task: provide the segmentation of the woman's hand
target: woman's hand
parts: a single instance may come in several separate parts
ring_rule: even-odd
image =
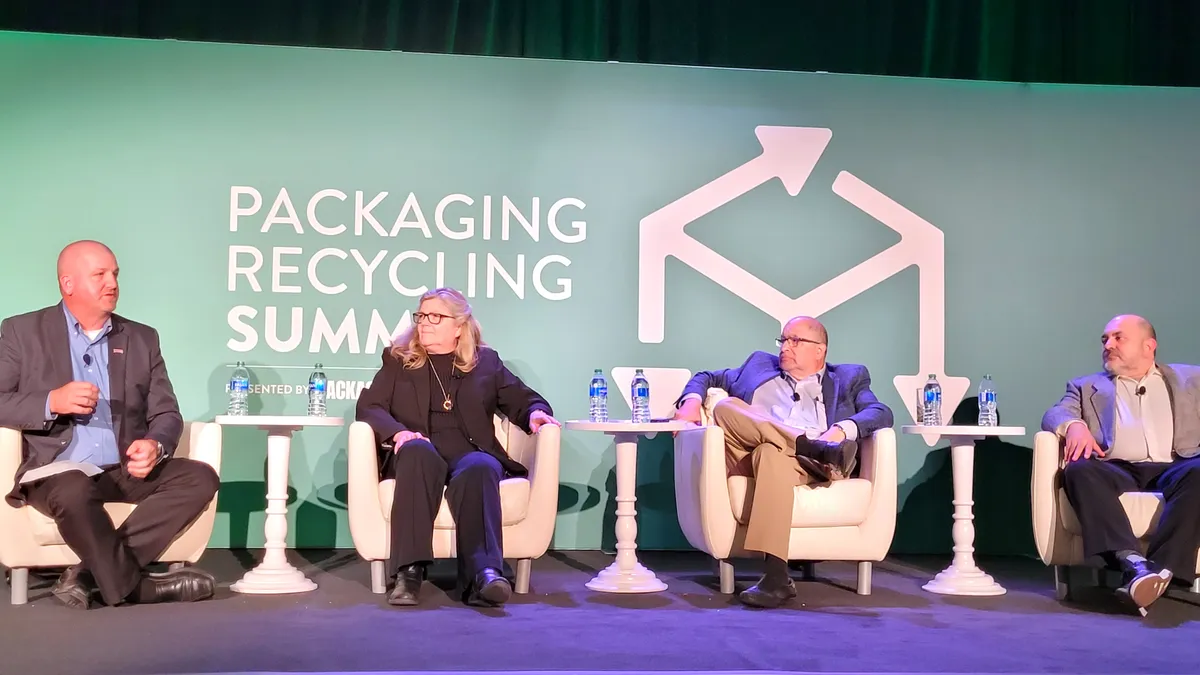
[[[421,433],[407,430],[404,430],[396,433],[393,437],[394,452],[398,451],[407,442],[418,439],[427,440]]]
[[[560,427],[562,425],[553,417],[541,410],[535,410],[530,416],[529,422],[530,428],[533,433],[537,433],[542,426],[547,424]]]

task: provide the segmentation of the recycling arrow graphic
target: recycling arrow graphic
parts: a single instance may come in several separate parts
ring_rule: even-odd
[[[685,233],[686,225],[777,177],[791,196],[798,195],[833,136],[828,128],[761,126],[754,129],[763,150],[761,154],[641,219],[639,234],[639,341],[646,343],[663,342],[665,317],[665,262],[671,255],[783,324],[796,315],[820,316],[910,266],[918,267],[919,327],[918,368],[916,374],[895,376],[893,382],[912,419],[917,422],[916,393],[932,373],[941,384],[947,417],[970,387],[970,379],[945,373],[945,297],[944,234],[936,227],[847,171],[840,171],[831,188],[834,193],[900,235],[900,242],[794,299]],[[934,445],[937,436],[925,435],[926,443]]]

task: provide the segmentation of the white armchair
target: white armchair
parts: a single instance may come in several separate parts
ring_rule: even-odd
[[[529,476],[503,479],[500,484],[503,530],[503,556],[517,561],[515,592],[522,594],[529,592],[532,559],[540,557],[548,550],[554,531],[558,506],[558,497],[561,429],[556,426],[543,426],[536,435],[530,435],[498,415],[495,419],[496,434],[511,457],[529,470]],[[387,577],[386,562],[390,555],[390,521],[394,491],[394,480],[380,480],[376,439],[370,425],[355,421],[350,427],[348,445],[348,505],[350,530],[355,547],[360,555],[371,563],[371,584],[373,593],[384,593]],[[457,557],[455,526],[444,497],[434,525],[433,551],[436,558]]]
[[[1035,540],[1040,557],[1045,564],[1054,567],[1057,599],[1065,599],[1070,595],[1069,566],[1085,564],[1081,531],[1077,517],[1060,484],[1061,454],[1060,440],[1054,433],[1042,431],[1035,434],[1031,483],[1031,507]],[[1130,492],[1122,495],[1120,499],[1135,535],[1145,543],[1145,539],[1155,531],[1162,511],[1163,502],[1161,494],[1152,492]],[[1192,587],[1193,592],[1200,593],[1200,578]],[[1196,572],[1200,572],[1200,556],[1198,556]]]
[[[789,553],[790,560],[819,561],[854,561],[858,563],[857,593],[870,595],[872,563],[883,560],[891,546],[897,515],[897,463],[895,431],[889,427],[859,441],[860,476],[820,486],[799,486],[795,490]],[[731,558],[758,555],[744,550],[748,509],[753,493],[753,480],[743,476],[727,476],[723,430],[711,424],[711,408],[726,393],[711,389],[704,406],[703,427],[678,432],[675,442],[675,483],[677,511],[681,528],[691,545],[718,560],[721,593],[734,592],[734,571]]]
[[[70,566],[81,561],[65,544],[53,520],[30,506],[14,507],[0,499],[0,563],[11,569],[11,604],[25,604],[28,598],[28,573],[30,568]],[[213,529],[217,501],[216,496],[195,521],[175,538],[157,561],[170,563],[197,562],[206,548]],[[215,423],[187,422],[174,456],[206,462],[219,473],[222,445],[221,427]],[[21,459],[21,435],[18,430],[0,427],[0,493],[5,494],[11,491]],[[129,503],[106,503],[104,508],[118,527],[137,506]]]

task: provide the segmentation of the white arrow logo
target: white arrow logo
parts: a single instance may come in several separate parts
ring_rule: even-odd
[[[842,170],[833,183],[833,192],[899,234],[900,242],[797,298],[790,297],[686,234],[684,228],[699,218],[774,178],[779,178],[790,195],[798,195],[833,135],[829,128],[760,126],[754,130],[764,151],[760,155],[641,219],[639,241],[639,340],[646,343],[663,342],[665,315],[665,261],[669,254],[779,321],[781,325],[794,315],[819,316],[914,264],[919,268],[919,365],[917,374],[895,376],[894,384],[912,419],[918,422],[915,396],[930,373],[937,376],[948,412],[953,410],[971,385],[968,378],[947,376],[945,369],[944,236],[937,228],[850,173]],[[937,437],[926,435],[926,442],[932,446]]]

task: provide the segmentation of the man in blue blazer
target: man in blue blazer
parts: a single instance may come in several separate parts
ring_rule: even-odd
[[[863,365],[827,364],[828,334],[823,324],[811,317],[791,318],[776,341],[781,346],[778,356],[757,350],[738,368],[699,372],[690,380],[676,404],[676,419],[699,423],[704,399],[709,388],[719,388],[730,394],[713,408],[713,421],[725,431],[728,472],[754,476],[755,487],[749,513],[745,549],[763,552],[766,558],[765,573],[760,582],[738,595],[742,603],[757,607],[777,607],[796,595],[787,565],[794,487],[812,482],[827,482],[848,477],[856,466],[857,440],[893,424],[893,412],[871,392],[869,371]]]

